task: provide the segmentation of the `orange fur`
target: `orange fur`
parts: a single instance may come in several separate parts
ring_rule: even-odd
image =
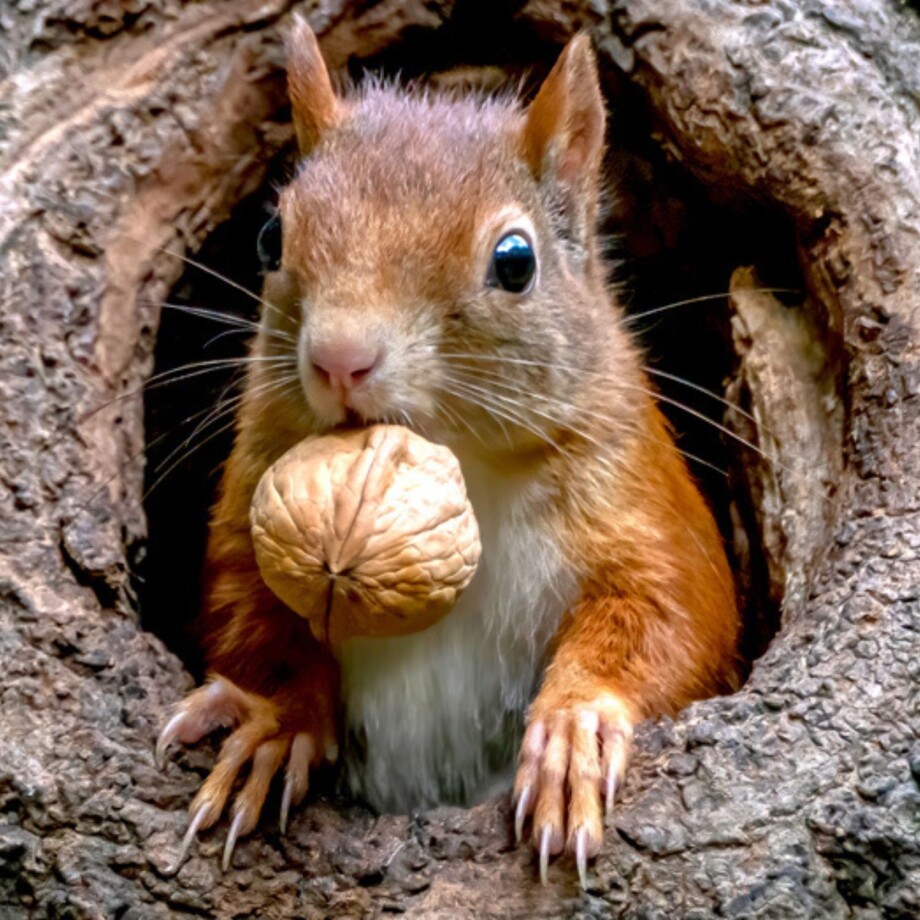
[[[249,526],[249,503],[264,467],[253,463],[245,452],[246,437],[240,437],[225,472],[220,497],[212,517],[205,576],[206,603],[202,615],[203,640],[209,669],[230,679],[243,689],[272,698],[278,706],[282,730],[313,731],[320,739],[335,739],[338,690],[338,668],[329,651],[317,643],[305,621],[291,614],[262,581],[254,555]]]
[[[582,571],[582,598],[560,626],[538,707],[562,705],[589,698],[601,687],[625,698],[636,719],[675,713],[693,700],[733,689],[737,678],[737,644],[739,624],[732,578],[716,525],[671,438],[658,409],[649,400],[641,436],[634,437],[621,462],[619,475],[603,489],[583,474],[587,463],[568,463],[556,472],[562,500],[556,521],[561,544],[572,549],[573,563]]]
[[[293,26],[287,42],[288,60],[288,92],[291,100],[295,131],[301,151],[306,154],[319,141],[323,134],[339,122],[343,114],[341,102],[333,92],[315,35],[306,22],[298,13],[293,16]]]

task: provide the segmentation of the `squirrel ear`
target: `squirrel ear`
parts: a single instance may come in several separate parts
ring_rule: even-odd
[[[286,41],[288,91],[292,107],[292,117],[300,151],[305,155],[317,144],[323,134],[339,122],[342,115],[342,104],[336,95],[314,32],[302,16],[294,14],[293,25]]]
[[[522,136],[522,152],[534,176],[539,180],[553,178],[566,187],[582,189],[593,184],[600,170],[604,143],[605,109],[599,81],[595,57],[587,34],[581,31],[569,41],[526,113]]]

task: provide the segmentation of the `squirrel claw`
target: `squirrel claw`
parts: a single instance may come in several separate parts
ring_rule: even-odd
[[[539,850],[539,872],[541,884],[545,886],[548,882],[548,865],[552,833],[552,828],[548,825],[543,828],[540,839]]]
[[[207,805],[202,803],[193,813],[188,827],[181,843],[179,851],[173,863],[165,869],[165,874],[169,876],[175,875],[179,870],[187,857],[192,844],[205,821],[208,809]]]
[[[530,811],[529,807],[532,794],[532,787],[528,785],[523,788],[518,797],[515,812],[515,843],[520,844],[523,837],[523,829],[526,818]]]
[[[156,766],[158,770],[163,771],[166,766],[168,749],[178,734],[180,726],[184,719],[185,715],[184,711],[179,711],[172,716],[166,724],[158,737],[155,748],[154,757]]]
[[[611,765],[607,773],[605,789],[605,819],[609,819],[612,816],[617,784],[617,772],[615,763]]]
[[[222,856],[221,867],[224,872],[228,871],[231,865],[233,852],[246,816],[243,811],[239,811],[234,817],[226,840]]]
[[[155,746],[154,757],[157,768],[162,771],[166,767],[168,750],[174,741],[184,744],[194,744],[220,726],[228,727],[242,720],[245,709],[245,694],[226,679],[217,678],[194,691],[185,698],[160,732]]]
[[[279,828],[281,835],[286,835],[288,819],[292,798],[293,789],[291,779],[287,778],[284,785],[281,801],[279,824]]]
[[[309,786],[309,772],[311,764],[315,762],[317,747],[313,734],[302,732],[295,735],[291,743],[285,775],[285,782],[282,795],[279,826],[282,835],[286,834],[290,807],[299,804],[306,796]],[[330,754],[326,745],[326,758]]]
[[[587,859],[588,829],[582,826],[577,833],[575,850],[576,862],[580,885],[583,890],[587,890]]]
[[[231,867],[239,840],[255,830],[276,775],[285,773],[280,815],[281,833],[287,832],[290,809],[304,799],[308,791],[310,770],[319,767],[323,755],[333,759],[338,753],[332,716],[323,703],[325,696],[319,695],[313,709],[301,702],[290,703],[296,695],[290,690],[270,696],[243,689],[226,677],[215,675],[201,687],[191,692],[179,705],[160,732],[153,752],[158,764],[164,764],[170,744],[194,744],[219,727],[232,729],[222,744],[212,768],[189,807],[190,822],[170,872],[175,873],[186,858],[197,834],[213,826],[232,803],[230,826],[220,862],[225,872]],[[310,686],[305,686],[303,696],[309,699]]]
[[[604,810],[606,819],[610,818],[612,814],[618,785],[624,777],[632,736],[632,728],[627,721],[622,721],[618,724],[602,726],[603,750],[603,765],[605,780]]]
[[[241,771],[249,765],[249,776],[234,798],[233,818],[222,856],[222,867],[228,870],[239,838],[249,834],[256,826],[273,778],[287,759],[281,811],[282,832],[286,830],[290,806],[299,803],[307,793],[310,767],[315,765],[317,748],[313,733],[280,731],[279,709],[273,700],[241,689],[225,678],[218,678],[189,695],[160,732],[154,751],[158,765],[165,763],[167,750],[173,742],[194,743],[218,726],[235,727],[222,746],[213,769],[199,790],[190,808],[191,818],[177,858],[169,870],[173,875],[185,859],[198,833],[214,824],[220,817],[230,799]]]

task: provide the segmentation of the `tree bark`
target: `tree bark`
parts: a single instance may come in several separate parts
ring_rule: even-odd
[[[789,228],[804,289],[793,307],[757,293],[739,263],[731,297],[736,365],[728,394],[754,418],[728,412],[726,424],[774,458],[771,468],[742,451],[733,494],[762,535],[768,591],[783,604],[781,628],[741,691],[640,729],[630,773],[586,893],[565,859],[551,869],[548,888],[538,886],[529,850],[512,846],[506,797],[472,808],[382,818],[329,797],[307,803],[282,839],[270,817],[238,849],[233,871],[220,873],[221,830],[205,837],[177,876],[166,872],[184,830],[187,805],[214,756],[207,746],[179,755],[162,775],[153,764],[152,743],[165,712],[192,684],[180,661],[139,624],[130,593],[128,548],[142,538],[143,421],[138,400],[124,397],[102,413],[93,407],[133,392],[150,372],[160,302],[182,273],[182,261],[264,180],[272,156],[288,141],[280,37],[292,4],[283,0],[138,1],[55,0],[0,10],[4,75],[0,90],[0,394],[0,651],[5,671],[0,692],[0,917],[330,917],[400,912],[423,917],[561,916],[912,917],[920,915],[920,176],[920,23],[897,0],[730,2],[726,0],[622,0],[593,5],[537,0],[499,14],[475,3],[320,0],[302,5],[334,67],[378,56],[446,35],[488,44],[500,63],[519,65],[526,38],[542,66],[577,27],[593,29],[606,79],[645,112],[658,150],[714,202],[751,223],[771,214]]]

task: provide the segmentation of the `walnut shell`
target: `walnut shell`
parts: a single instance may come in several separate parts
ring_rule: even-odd
[[[356,636],[396,636],[423,630],[448,613],[475,573],[481,551],[478,528],[456,457],[445,447],[433,444],[403,427],[383,425],[306,439],[289,451],[262,476],[251,505],[252,536],[258,565],[265,582],[284,603],[307,619],[316,638],[334,647]]]

